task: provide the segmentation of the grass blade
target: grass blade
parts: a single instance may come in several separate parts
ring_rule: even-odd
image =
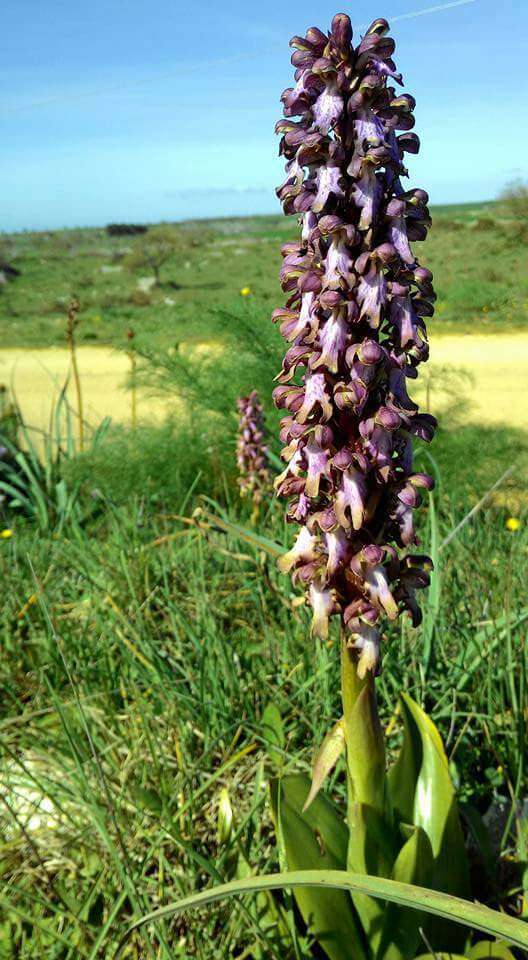
[[[365,894],[407,907],[423,910],[431,914],[458,922],[473,929],[504,939],[510,944],[522,948],[528,948],[528,925],[520,920],[478,904],[432,890],[378,877],[356,874],[345,871],[298,871],[236,880],[185,898],[149,913],[130,926],[118,949],[115,959],[120,955],[126,939],[135,930],[147,923],[171,916],[191,908],[203,907],[230,896],[287,888],[314,887],[346,890]]]

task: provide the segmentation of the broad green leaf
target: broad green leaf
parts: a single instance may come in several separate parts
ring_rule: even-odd
[[[310,781],[304,775],[294,775],[272,783],[272,808],[276,826],[289,870],[311,870],[344,869],[346,865],[348,835],[346,826],[336,809],[326,796],[319,794],[307,811],[303,814],[302,809],[310,788]],[[357,960],[366,960],[360,928],[349,895],[345,892],[307,888],[295,890],[295,898],[302,916],[309,930],[331,960],[348,960],[352,956]]]
[[[403,695],[404,705],[411,715],[421,737],[422,751],[422,761],[415,788],[413,823],[422,827],[429,836],[435,860],[435,878],[445,876],[446,882],[440,889],[457,894],[468,891],[467,866],[465,859],[453,869],[452,861],[457,859],[460,847],[464,850],[463,837],[459,820],[454,789],[449,772],[448,763],[438,731],[430,719],[410,697]],[[446,847],[446,838],[450,841]],[[445,838],[448,830],[449,837]]]
[[[408,695],[402,694],[402,707],[405,729],[401,754],[389,775],[391,797],[396,814],[405,821],[421,827],[429,837],[434,859],[434,866],[431,884],[434,889],[462,897],[469,895],[468,864],[455,793],[449,772],[448,763],[438,730],[420,707]],[[434,948],[457,951],[464,950],[465,940],[460,930],[445,923],[441,924],[431,921],[428,927],[428,934]]]
[[[378,960],[412,960],[421,942],[419,929],[424,923],[424,914],[417,910],[413,910],[393,904],[387,904],[384,916],[383,934],[380,947],[377,954]],[[431,846],[428,836],[420,827],[402,826],[403,832],[407,835],[407,839],[400,851],[394,864],[392,875],[394,880],[426,887],[430,884],[433,870],[433,858]]]
[[[345,735],[343,721],[339,720],[325,736],[315,758],[313,766],[311,787],[303,808],[303,813],[307,810],[317,795],[325,779],[332,770],[345,748]]]
[[[348,809],[349,840],[347,862],[347,869],[355,873],[381,877],[390,877],[397,851],[397,836],[386,820],[384,815],[372,807],[365,804],[351,803]],[[352,899],[371,948],[376,951],[381,941],[383,931],[385,906],[380,900],[357,892]]]
[[[129,927],[114,957],[117,960],[126,940],[132,932],[145,924],[165,919],[190,908],[202,907],[234,895],[259,892],[263,890],[292,889],[298,892],[303,889],[315,888],[324,893],[337,890],[344,890],[350,893],[359,892],[427,912],[436,916],[455,921],[473,929],[501,938],[510,944],[524,949],[528,949],[528,925],[522,921],[479,904],[441,893],[437,891],[382,878],[355,874],[338,870],[304,870],[251,878],[235,881],[202,891],[160,908],[142,917]],[[354,953],[354,944],[348,942],[347,960],[364,957],[364,951]],[[318,797],[313,807],[322,799]],[[334,921],[339,914],[334,912]]]
[[[497,960],[515,960],[514,956],[504,942],[497,941],[493,942],[489,941],[482,941],[470,948],[467,954],[468,960]]]
[[[395,815],[401,822],[412,823],[414,815],[414,804],[416,785],[422,761],[423,751],[419,731],[408,712],[403,704],[402,714],[403,724],[403,742],[398,756],[388,773],[388,778],[391,801]]]
[[[283,721],[279,710],[273,702],[268,703],[263,712],[261,722],[265,739],[268,741],[267,750],[270,757],[280,769],[283,763],[283,752],[285,744],[285,737]]]

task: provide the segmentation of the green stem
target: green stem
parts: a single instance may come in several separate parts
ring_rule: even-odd
[[[369,670],[364,678],[358,677],[356,653],[348,647],[343,638],[341,649],[341,675],[343,714],[345,734],[349,795],[349,803],[361,803],[373,808],[381,814],[385,813],[385,749],[384,736],[377,710],[375,682],[372,674]]]
[[[68,306],[67,331],[67,340],[70,353],[73,376],[77,399],[77,412],[79,428],[79,443],[80,451],[84,452],[84,422],[83,403],[81,383],[77,362],[75,336],[75,329],[78,323],[78,319],[79,303],[76,297],[73,297]]]
[[[72,334],[70,345],[70,349],[72,368],[77,400],[77,404],[79,431],[79,448],[82,453],[84,450],[84,421],[83,404],[81,384],[76,355],[75,342]]]
[[[358,675],[358,660],[356,652],[347,646],[344,637],[341,642],[341,678],[347,773],[347,818],[349,830],[347,869],[356,873],[374,876],[389,876],[394,857],[392,829],[387,800],[385,760],[385,741],[377,710],[374,675],[368,670],[364,678]],[[373,957],[381,941],[384,918],[384,907],[381,902],[363,894],[353,894],[353,901]]]
[[[129,355],[131,367],[131,428],[135,431],[137,427],[137,398],[136,375],[137,363],[135,350],[133,348],[129,351]]]

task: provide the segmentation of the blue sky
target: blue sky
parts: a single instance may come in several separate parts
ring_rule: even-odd
[[[375,15],[389,18],[397,45],[396,59],[407,89],[417,98],[416,129],[422,141],[421,155],[409,158],[412,184],[424,187],[436,203],[494,198],[507,181],[528,175],[528,141],[526,67],[528,60],[528,4],[523,0],[475,0],[441,10],[430,10],[446,0],[356,0],[352,8],[321,0],[296,3],[283,0],[183,3],[177,0],[3,0],[0,51],[1,184],[0,230],[105,224],[110,221],[156,221],[190,217],[279,212],[273,189],[283,175],[273,128],[280,114],[279,93],[291,83],[288,38],[314,24],[326,29],[338,9],[352,16],[356,38]]]

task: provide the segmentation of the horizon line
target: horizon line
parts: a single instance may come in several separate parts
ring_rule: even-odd
[[[126,225],[143,225],[148,227],[160,224],[175,224],[217,222],[236,220],[261,219],[273,217],[286,220],[287,218],[281,211],[265,213],[231,214],[150,220],[133,219],[127,220],[109,220],[104,223],[90,224],[77,224],[69,226],[36,228],[30,227],[22,227],[17,229],[0,231],[0,237],[16,236],[22,234],[43,234],[63,232],[78,230],[104,230],[109,225],[115,223]],[[454,207],[464,207],[479,206],[496,203],[498,199],[496,197],[469,201],[453,201],[436,203],[428,205],[431,211],[439,208]]]

